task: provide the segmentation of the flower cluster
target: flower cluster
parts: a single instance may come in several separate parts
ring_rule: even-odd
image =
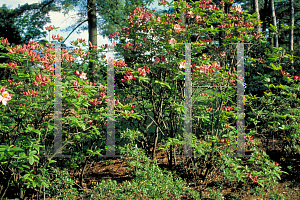
[[[119,61],[115,60],[114,62],[114,66],[121,67],[127,66],[127,64],[125,64],[125,62],[121,60]]]
[[[75,91],[79,91],[78,90],[79,83],[77,81],[73,81],[72,83],[75,88],[74,89]]]
[[[213,96],[206,94],[208,93],[199,93],[200,96],[207,96],[211,98]]]
[[[290,74],[284,71],[280,70],[282,75],[289,77],[290,77]]]
[[[12,94],[9,94],[6,90],[5,92],[5,87],[3,86],[0,90],[1,95],[0,96],[0,102],[2,102],[2,104],[6,106],[7,102],[7,101],[11,100]]]
[[[98,104],[102,104],[102,101],[97,101],[97,98],[93,99],[95,100],[89,100],[89,102],[94,104],[96,106]],[[99,98],[99,100],[100,100],[100,99]]]
[[[253,179],[250,172],[248,175],[248,177],[254,182],[252,183],[257,183],[258,179],[258,175],[255,175],[255,177]]]
[[[109,37],[110,38],[116,37],[114,36],[117,35],[117,32],[113,33],[111,33]]]
[[[63,36],[59,36],[59,34],[57,35],[52,34],[52,39],[54,40],[58,40],[60,42],[64,39]]]
[[[85,73],[82,71],[81,75],[80,72],[77,70],[73,73],[77,75],[82,79],[87,79],[86,75],[88,74],[86,73]]]
[[[8,65],[10,69],[15,69],[17,65],[18,64],[14,63],[8,62],[10,63],[6,65]],[[2,65],[5,67],[5,64]]]
[[[169,40],[169,44],[176,43],[178,42],[173,38],[172,38]]]
[[[223,24],[222,25],[218,25],[218,27],[222,29],[231,27],[231,24],[227,24],[227,26],[223,21]]]
[[[228,143],[229,141],[229,139],[223,139],[221,138],[219,142],[222,143]]]
[[[179,69],[184,69],[185,67],[185,61],[183,61],[179,63],[180,67],[179,65]],[[192,65],[191,66],[192,68]]]
[[[146,72],[149,73],[150,73],[150,71],[148,65],[146,70],[144,65],[142,70],[142,68],[138,68],[138,73],[139,71],[140,75],[146,76]]]
[[[160,61],[161,60],[157,57],[158,58],[155,58],[154,64],[158,64]]]
[[[38,93],[38,91],[35,92],[35,94],[33,90],[30,91],[28,90],[22,93],[27,96],[29,96],[31,95],[33,97],[37,95]]]
[[[45,83],[50,83],[48,82],[52,80],[50,79],[49,78],[44,76],[42,79],[41,75],[40,73],[38,77],[35,77],[34,85],[37,86],[38,86],[40,82],[41,85],[45,85]],[[35,82],[37,81],[39,82]]]
[[[187,11],[186,16],[188,18],[194,18],[195,17],[195,13],[194,13],[191,11]]]
[[[98,46],[99,45],[92,45],[91,41],[89,41],[89,44],[92,49],[97,50]]]
[[[177,33],[183,32],[183,34],[185,30],[186,32],[186,29],[181,27],[181,25],[179,24],[175,24],[174,27],[174,32]]]
[[[230,6],[231,9],[237,11],[237,13],[241,14],[243,12],[241,6],[242,5],[237,5],[239,6],[231,7]]]
[[[70,42],[72,46],[73,44],[76,45],[79,43],[84,43],[85,41],[85,39],[79,38],[78,37],[76,41],[72,41]],[[80,49],[81,51],[83,50],[81,49]]]
[[[132,73],[129,71],[130,72],[127,71],[125,76],[123,77],[126,79],[122,79],[122,82],[130,81],[131,80],[136,79],[136,77],[133,77]]]
[[[212,108],[206,108],[206,106],[204,106],[205,111],[212,111]]]
[[[46,26],[45,29],[49,31],[49,32],[55,28],[54,26],[50,25],[51,26]]]
[[[159,2],[158,1],[158,5],[164,5],[168,3],[168,1],[167,0],[163,0]]]
[[[254,39],[259,39],[257,38],[264,37],[262,36],[264,35],[260,34],[253,33],[254,37],[255,35]]]
[[[24,82],[15,83],[14,81],[13,83],[11,82],[15,80],[14,79],[10,80],[8,78],[7,82],[8,80],[9,84],[13,84],[13,86],[18,85],[24,84],[22,83]]]
[[[122,48],[124,49],[130,46],[130,49],[133,49],[132,45],[133,47],[133,44],[129,42],[125,44]]]
[[[229,106],[227,106],[221,109],[224,110],[225,108],[225,111],[229,111],[233,110],[233,108]]]
[[[294,76],[294,80],[299,80],[300,78],[299,76]]]
[[[7,38],[3,39],[1,39],[1,44],[3,44],[6,45],[4,44],[10,45],[10,43],[9,43]]]
[[[264,63],[267,62],[260,57],[259,59],[260,63]]]

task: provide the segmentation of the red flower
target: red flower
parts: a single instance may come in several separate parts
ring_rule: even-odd
[[[258,179],[258,175],[256,175],[253,179],[252,177],[250,173],[249,173],[248,177],[254,182],[252,183],[257,183]]]
[[[80,73],[77,69],[75,73],[74,71],[74,74],[79,75],[80,75]]]
[[[279,166],[279,163],[275,162],[275,165]]]
[[[1,44],[5,44],[10,45],[10,44],[7,39],[6,37],[5,39],[1,39]]]

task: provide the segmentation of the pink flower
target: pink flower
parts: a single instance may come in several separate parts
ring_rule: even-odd
[[[80,75],[80,73],[77,69],[75,73],[74,71],[74,74],[79,75]]]
[[[0,91],[2,95],[2,97],[0,94],[0,102],[2,102],[2,104],[6,106],[7,102],[7,101],[11,100],[11,98],[12,94],[9,94],[6,90],[5,92],[5,87],[3,86]]]
[[[9,62],[9,66],[13,69],[15,69],[17,65],[18,64],[14,63]]]
[[[1,39],[1,44],[5,44],[10,45],[10,44],[7,39],[6,37],[5,39]]]
[[[187,11],[187,16],[191,18],[194,18],[195,16],[195,14],[191,11]]]
[[[279,166],[279,163],[275,162],[275,165]]]
[[[237,5],[239,6],[231,7],[231,9],[235,10],[239,13],[242,13],[242,9],[241,5]]]
[[[159,58],[155,58],[155,60],[154,64],[158,64],[160,61],[160,59]]]
[[[88,73],[84,73],[82,70],[82,74],[80,76],[81,79],[87,79],[86,74]]]
[[[173,38],[172,38],[169,40],[169,44],[176,43],[178,42]]]
[[[179,67],[180,69],[184,69],[185,67],[185,61],[183,61],[179,63],[180,66]],[[192,68],[192,65],[191,66]]]
[[[51,25],[47,27],[44,28],[49,31],[50,31],[54,29],[55,28]]]
[[[182,30],[180,25],[178,24],[176,24],[174,25],[175,33],[178,33]]]
[[[202,18],[201,16],[197,15],[195,19],[196,22],[199,23],[201,22]]]
[[[258,179],[258,175],[256,175],[253,179],[252,177],[250,173],[249,173],[248,177],[254,182],[252,183],[257,183]]]
[[[185,67],[185,61],[178,63],[180,64],[179,68],[181,69],[184,69]]]
[[[139,71],[140,75],[146,76],[146,72],[145,69],[139,68],[138,69],[138,73]]]

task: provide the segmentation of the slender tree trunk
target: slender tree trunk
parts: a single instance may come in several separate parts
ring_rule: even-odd
[[[92,44],[93,45],[97,45],[97,27],[96,8],[96,0],[87,0],[88,18],[89,39],[89,40]],[[90,62],[89,65],[89,77],[92,82],[96,81],[95,80],[95,75],[97,76],[95,73],[95,63]],[[97,53],[91,53],[91,58],[96,60]],[[89,48],[90,52],[92,49],[90,46]]]
[[[290,26],[294,26],[294,4],[293,0],[290,0]],[[289,45],[289,49],[291,53],[293,59],[293,52],[292,54],[293,48],[293,42],[294,30],[292,29],[290,30]],[[292,65],[292,69],[294,69],[293,63],[295,62],[291,61]]]
[[[259,13],[257,15],[257,20],[260,21],[259,7],[258,0],[254,0],[255,2],[255,12]],[[258,28],[258,33],[262,32],[261,31],[261,26],[259,23]]]
[[[264,14],[263,17],[264,15],[263,20],[263,29],[264,33],[266,33],[267,21],[267,17],[265,16],[267,16],[264,12]],[[268,0],[264,0],[264,11],[266,12],[268,9]]]
[[[271,6],[272,18],[272,22],[274,27],[277,27],[277,23],[275,9],[274,0],[270,0],[271,2]],[[278,40],[278,34],[275,34],[274,39],[274,45],[277,49],[279,47]]]

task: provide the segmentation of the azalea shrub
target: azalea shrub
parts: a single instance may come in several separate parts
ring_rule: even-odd
[[[193,100],[202,102],[193,107],[193,148],[198,157],[192,158],[186,164],[192,163],[192,168],[196,170],[194,175],[198,173],[198,177],[203,181],[221,169],[226,178],[234,184],[249,184],[248,179],[261,187],[271,187],[280,177],[283,172],[265,153],[255,147],[259,144],[253,140],[253,136],[258,133],[254,131],[245,133],[246,147],[252,147],[246,150],[256,151],[253,158],[249,159],[246,164],[241,162],[241,159],[227,156],[236,154],[236,112],[237,106],[236,97],[236,88],[230,88],[229,86],[236,86],[237,78],[235,49],[235,43],[253,43],[252,47],[256,45],[261,45],[266,42],[261,33],[257,33],[255,26],[259,23],[254,15],[250,15],[239,6],[230,7],[230,12],[225,14],[223,10],[225,3],[229,4],[233,1],[222,1],[219,5],[215,5],[210,1],[202,1],[187,3],[183,1],[175,2],[173,7],[167,0],[160,3],[175,9],[178,8],[179,13],[159,15],[154,14],[155,10],[150,10],[146,8],[136,8],[128,19],[128,25],[119,33],[112,34],[110,38],[117,38],[126,41],[120,51],[123,56],[132,58],[132,62],[124,69],[128,75],[123,82],[128,83],[128,94],[132,94],[136,97],[140,96],[137,103],[147,121],[131,121],[144,134],[138,142],[145,149],[155,148],[158,141],[164,141],[163,149],[168,151],[170,166],[174,159],[173,149],[175,144],[184,145],[184,97],[185,55],[184,43],[191,43],[190,36],[197,35],[196,39],[191,46],[191,63],[193,86],[207,84],[211,89],[193,88]],[[182,11],[188,19],[189,25],[183,25],[179,19]],[[144,77],[138,76],[135,80],[136,68],[142,68]],[[262,62],[262,57],[251,58]],[[217,36],[221,34],[224,35],[221,41]],[[215,40],[219,40],[220,44],[215,44]],[[228,86],[225,88],[219,88],[219,86]],[[152,132],[149,132],[151,126],[153,126]],[[156,151],[152,151],[153,158]],[[149,69],[150,74],[145,73]],[[235,166],[233,172],[231,166]]]
[[[22,197],[28,188],[40,191],[42,186],[49,187],[49,183],[46,171],[52,165],[74,169],[81,173],[81,182],[87,165],[98,157],[105,154],[107,121],[106,120],[107,104],[108,100],[105,79],[101,79],[96,83],[89,82],[80,64],[75,62],[75,55],[82,57],[85,61],[89,60],[89,52],[84,52],[79,45],[87,46],[82,38],[72,42],[77,48],[72,52],[63,49],[61,53],[62,70],[61,81],[63,86],[62,91],[62,155],[70,155],[70,158],[59,158],[54,153],[54,124],[53,117],[55,90],[55,50],[51,45],[43,46],[34,41],[30,41],[27,45],[11,47],[7,39],[1,39],[0,49],[8,49],[9,53],[1,55],[12,60],[0,66],[9,69],[13,72],[10,79],[1,82],[1,94],[0,98],[2,105],[0,110],[1,114],[0,120],[1,131],[0,140],[1,184],[0,193],[3,197],[9,187],[16,187],[18,196]],[[117,120],[127,119],[131,117],[139,117],[132,103],[127,103],[117,100],[113,103],[115,107]],[[112,62],[113,66],[126,64],[124,62],[113,60],[109,61],[103,57],[98,61],[104,69],[104,63]],[[61,40],[61,37],[53,35],[53,40]],[[32,50],[41,50],[41,55],[37,54]],[[37,69],[37,64],[43,65]],[[106,47],[103,45],[99,52]]]

